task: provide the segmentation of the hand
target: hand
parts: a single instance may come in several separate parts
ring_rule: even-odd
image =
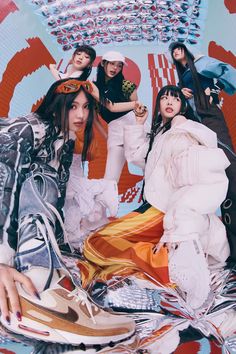
[[[0,310],[3,318],[8,322],[10,322],[9,307],[19,321],[21,320],[21,309],[19,299],[18,290],[17,292],[16,282],[20,283],[28,293],[39,298],[39,294],[33,284],[29,278],[15,269],[4,264],[0,264]]]
[[[144,124],[148,116],[148,112],[147,107],[143,105],[143,104],[138,101],[136,101],[135,104],[134,111],[136,118],[136,123],[142,125]]]
[[[100,99],[99,90],[95,84],[91,81],[87,80],[90,82],[92,88],[92,92],[90,92],[91,95],[98,103]]]
[[[191,89],[187,88],[184,88],[181,90],[184,95],[186,99],[191,99],[193,96],[193,91]]]
[[[170,243],[171,242],[166,243],[160,242],[159,243],[154,246],[153,246],[152,250],[155,255],[160,250],[162,246],[167,248],[167,250],[169,253],[173,250],[177,250],[179,246],[179,243],[178,242],[174,242]]]
[[[211,95],[211,91],[209,87],[207,87],[204,92],[205,92],[206,96],[210,97],[209,98],[209,103],[211,104],[213,101],[213,99]]]

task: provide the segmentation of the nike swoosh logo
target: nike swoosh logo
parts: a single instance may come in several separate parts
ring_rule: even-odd
[[[74,323],[78,321],[79,317],[76,311],[74,310],[69,306],[68,305],[68,309],[66,313],[55,310],[53,310],[49,308],[44,307],[38,304],[37,305],[29,300],[27,298],[27,300],[34,308],[35,311],[35,308],[39,310],[40,308],[44,313],[46,312],[64,320],[66,320]]]

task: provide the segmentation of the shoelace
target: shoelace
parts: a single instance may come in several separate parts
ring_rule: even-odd
[[[51,255],[50,248],[50,242],[63,267],[67,273],[71,276],[70,272],[68,270],[65,266],[62,257],[61,252],[56,241],[53,229],[48,220],[47,216],[41,213],[41,217],[43,221],[44,225],[40,222],[42,221],[36,220],[37,231],[38,230],[43,238],[47,248],[49,255]],[[76,287],[67,297],[74,297],[76,302],[80,302],[86,306],[94,324],[96,324],[96,322],[92,312],[92,305],[97,310],[97,306],[92,303],[88,298],[86,293],[83,289]],[[51,281],[52,275],[53,270],[52,257],[49,257],[50,264],[49,267],[49,276],[45,285],[45,289],[49,287]],[[60,223],[64,232],[64,226],[60,215],[58,212],[51,204],[47,203],[47,205],[56,215]],[[30,216],[23,221],[23,223],[19,226],[22,227],[29,222]],[[44,227],[46,228],[46,233],[45,232]],[[47,232],[48,238],[47,238],[46,234]]]
[[[75,301],[80,303],[86,306],[92,320],[94,324],[96,324],[96,320],[95,319],[92,311],[92,307],[94,307],[96,311],[97,310],[98,310],[97,306],[95,305],[89,300],[87,295],[86,292],[79,288],[75,288],[75,290],[71,291],[70,294],[66,295],[69,297],[73,297],[73,298]]]
[[[85,305],[89,313],[94,324],[96,324],[95,318],[94,318],[92,310],[92,305],[97,310],[98,308],[89,300],[86,292],[80,288],[76,287],[69,295],[68,293],[68,297],[73,297],[75,301]],[[63,262],[61,253],[56,241],[52,228],[49,223],[47,218],[43,218],[43,220],[47,229],[49,238],[53,247],[66,271],[70,274],[70,273],[66,267],[64,266],[64,262]],[[66,240],[69,245],[69,242],[66,231],[65,232],[64,224],[59,213],[55,207],[48,203],[46,203],[48,207],[52,210],[58,219],[64,234]]]

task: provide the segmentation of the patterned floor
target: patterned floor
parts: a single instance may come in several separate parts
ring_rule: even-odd
[[[170,353],[177,354],[229,354],[236,353],[236,314],[235,310],[236,290],[236,267],[212,274],[211,295],[208,300],[200,310],[194,311],[186,305],[178,290],[171,289],[158,286],[151,290],[146,288],[133,277],[123,279],[111,286],[100,301],[106,307],[122,309],[126,308],[126,313],[136,320],[136,335],[125,342],[114,347],[102,348],[98,346],[88,348],[65,345],[46,343],[7,333],[2,326],[0,330],[0,353],[9,354],[43,354],[66,353],[96,353],[111,354],[115,353],[130,354],[166,354]],[[142,314],[135,312],[131,297],[135,298],[134,302],[137,312],[139,307],[146,311]],[[151,311],[147,313],[147,305]],[[98,302],[94,296],[94,301]]]

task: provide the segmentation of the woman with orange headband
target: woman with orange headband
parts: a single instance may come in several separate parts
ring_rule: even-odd
[[[122,340],[134,333],[134,322],[128,318],[108,314],[98,308],[89,301],[85,292],[79,287],[78,279],[74,279],[65,265],[61,251],[62,244],[70,248],[64,227],[62,211],[73,153],[75,133],[84,128],[84,142],[82,154],[82,162],[86,160],[92,138],[93,110],[93,101],[90,83],[71,79],[54,82],[36,112],[14,119],[1,119],[0,124],[0,201],[1,205],[0,214],[0,318],[3,325],[14,332],[42,340],[54,342],[90,345],[95,344],[105,344]]]

